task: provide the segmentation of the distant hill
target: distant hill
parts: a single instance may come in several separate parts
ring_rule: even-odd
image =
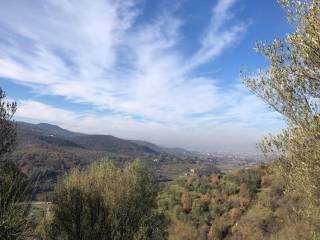
[[[38,192],[46,192],[51,190],[58,177],[62,175],[71,168],[77,167],[84,168],[93,161],[99,161],[107,159],[111,159],[121,165],[128,161],[139,159],[148,167],[156,172],[160,180],[170,180],[182,175],[194,168],[203,169],[209,169],[210,173],[219,171],[214,165],[203,162],[195,155],[184,149],[162,147],[152,143],[137,140],[135,141],[122,139],[109,135],[93,135],[74,132],[67,130],[55,125],[44,123],[34,124],[23,122],[17,122],[17,132],[18,144],[16,149],[11,156],[14,160],[18,161],[25,172],[40,177],[41,183]]]
[[[18,136],[22,137],[25,133],[29,136],[39,135],[44,136],[67,137],[78,136],[83,134],[70,131],[62,128],[58,126],[46,123],[33,124],[24,122],[18,122],[17,125]]]
[[[26,141],[44,142],[50,144],[66,147],[77,147],[97,151],[104,151],[119,154],[123,154],[131,156],[138,156],[146,154],[186,154],[186,153],[190,154],[192,153],[184,149],[176,148],[165,148],[149,142],[137,140],[127,140],[115,137],[111,135],[93,135],[74,132],[64,129],[58,126],[46,123],[34,124],[23,122],[18,122],[17,125],[18,138],[22,144]]]
[[[152,143],[146,141],[136,140],[130,140],[133,142],[138,145],[147,147],[155,151],[155,152],[162,153],[174,154],[181,155],[194,155],[192,152],[182,148],[171,148],[159,146]]]
[[[112,153],[129,155],[133,156],[137,156],[145,154],[159,154],[161,153],[147,146],[141,145],[131,141],[122,139],[109,135],[82,135],[80,136],[71,137],[70,140],[83,147],[91,150],[102,151],[112,152]]]

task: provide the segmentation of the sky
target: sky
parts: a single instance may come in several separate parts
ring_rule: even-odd
[[[110,134],[121,138],[146,140],[160,145],[172,147],[182,147],[192,150],[215,152],[254,152],[257,144],[264,135],[281,131],[285,124],[283,118],[277,113],[273,111],[245,88],[240,77],[240,71],[243,67],[253,72],[269,67],[267,61],[253,50],[255,43],[261,40],[270,42],[275,38],[284,38],[286,33],[291,31],[284,12],[275,0],[155,0],[36,0],[32,1],[18,0],[0,0],[0,86],[6,91],[8,98],[18,103],[18,110],[15,116],[16,120],[38,123],[43,122],[55,124],[67,129],[85,133]]]

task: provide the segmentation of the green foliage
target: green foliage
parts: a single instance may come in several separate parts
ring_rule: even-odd
[[[13,148],[16,141],[16,132],[15,125],[11,120],[16,110],[16,104],[6,101],[6,96],[0,87],[0,239],[7,240],[19,240],[25,239],[30,236],[31,230],[31,224],[27,218],[30,210],[30,204],[28,203],[27,180],[25,176],[14,162],[8,160],[8,155]]]
[[[122,166],[126,163],[138,159],[149,169],[153,171],[162,180],[167,180],[174,179],[178,176],[183,175],[188,169],[195,168],[200,170],[205,173],[210,173],[218,170],[210,164],[203,162],[199,163],[195,161],[195,156],[192,154],[186,154],[179,151],[176,153],[171,153],[170,149],[158,147],[155,145],[116,138],[111,136],[97,135],[86,135],[65,130],[53,125],[45,124],[34,124],[19,122],[17,124],[17,148],[10,155],[10,159],[19,163],[28,175],[40,175],[38,187],[36,190],[37,196],[37,200],[44,200],[43,195],[52,191],[59,178],[63,176],[69,170],[76,167],[85,168],[93,162],[103,159],[112,159],[118,166]]]
[[[14,146],[14,144],[16,141],[16,130],[15,125],[12,121],[13,116],[16,111],[16,103],[7,101],[5,92],[0,88],[0,160],[11,151]]]
[[[255,193],[257,189],[261,187],[261,178],[263,175],[263,171],[260,170],[262,169],[256,168],[248,170],[249,169],[244,169],[240,171],[239,181],[240,183],[244,183],[248,186],[250,193]]]
[[[163,215],[156,212],[156,199],[159,189],[155,177],[138,162],[134,162],[128,165],[123,170],[117,167],[112,163],[107,162],[93,164],[85,171],[81,171],[77,169],[71,171],[55,189],[54,194],[51,220],[49,224],[49,235],[44,238],[55,239],[73,239],[77,240],[86,239],[110,239],[114,240],[119,239],[166,239],[166,221]]]
[[[0,163],[0,239],[9,240],[13,240],[26,239],[31,233],[31,226],[30,222],[28,218],[29,210],[30,205],[29,205],[26,191],[27,187],[26,176],[22,174],[18,167],[14,163],[7,161]]]
[[[306,127],[319,113],[319,104],[318,100],[320,91],[320,75],[319,71],[320,63],[320,39],[319,0],[280,0],[287,11],[291,20],[293,20],[293,25],[297,30],[291,34],[288,34],[284,41],[277,39],[270,45],[263,43],[259,43],[256,48],[258,52],[262,53],[268,60],[270,65],[266,72],[259,72],[257,77],[244,79],[249,88],[276,110],[288,118],[291,122],[297,126]]]
[[[219,219],[219,220],[214,222],[211,227],[212,229],[212,239],[219,239],[217,240],[223,239],[226,237],[227,237],[231,224],[232,225],[230,221],[226,218],[222,218],[224,217],[220,218]]]
[[[320,168],[320,88],[320,0],[280,0],[282,4],[287,11],[289,18],[296,30],[287,36],[285,40],[276,40],[270,45],[259,43],[256,49],[267,58],[270,64],[269,69],[265,72],[259,72],[255,78],[245,77],[245,81],[248,87],[271,107],[287,118],[288,128],[278,135],[266,138],[260,146],[265,153],[274,153],[279,156],[277,163],[277,167],[280,174],[285,180],[287,194],[299,195],[305,199],[293,208],[298,221],[306,221],[320,230],[320,177],[319,173]]]
[[[167,231],[167,227],[168,223],[167,220],[163,214],[155,212],[149,216],[145,217],[141,222],[138,230],[134,235],[134,240],[151,240],[149,239],[156,240],[160,240],[167,239],[168,235]]]
[[[190,239],[202,240],[219,239],[244,239],[248,240],[271,239],[317,239],[317,228],[307,222],[296,221],[294,208],[303,202],[301,196],[293,193],[284,194],[285,186],[285,179],[271,170],[275,167],[271,163],[220,175],[213,175],[211,178],[207,177],[187,177],[173,182],[165,187],[158,198],[159,206],[165,213],[170,220],[171,226],[169,229],[169,239],[179,240]],[[188,211],[183,210],[186,198],[188,201]],[[290,230],[294,236],[291,237]],[[191,184],[194,188],[189,188]]]
[[[232,230],[234,226],[239,224],[242,216],[245,216],[248,211],[255,206],[261,208],[266,204],[265,208],[272,212],[270,205],[273,200],[278,201],[278,199],[273,197],[270,193],[276,191],[271,191],[271,186],[261,189],[261,176],[268,176],[267,169],[264,165],[252,168],[241,170],[236,174],[231,173],[223,175],[214,175],[210,177],[203,176],[201,177],[190,176],[176,181],[166,187],[162,192],[159,198],[159,207],[163,209],[168,217],[171,219],[172,226],[170,229],[170,239],[189,239],[185,233],[192,232],[193,239],[223,239],[234,236]],[[252,216],[253,222],[259,218],[250,213],[249,218]],[[261,233],[267,233],[269,229],[262,229]]]

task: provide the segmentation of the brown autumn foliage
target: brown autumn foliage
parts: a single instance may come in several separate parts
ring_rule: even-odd
[[[231,172],[231,176],[238,177],[239,177],[241,173],[240,170],[236,170]]]
[[[188,192],[184,191],[181,196],[181,205],[183,210],[187,213],[189,213],[191,211],[191,207],[190,198]]]
[[[229,213],[232,220],[233,221],[234,221],[238,220],[241,216],[242,212],[240,208],[232,208]]]
[[[239,207],[240,205],[240,199],[238,195],[229,195],[227,201],[231,203],[233,207]]]
[[[240,190],[239,193],[241,197],[245,198],[249,198],[250,195],[248,187],[246,183],[242,183],[240,186]]]
[[[214,228],[215,227],[211,226],[208,232],[207,237],[208,240],[214,240]]]
[[[249,198],[241,197],[239,199],[240,207],[243,209],[248,207],[250,203],[250,199]]]
[[[194,179],[194,177],[192,176],[188,176],[187,179],[187,184],[190,185],[191,185]]]
[[[209,203],[211,199],[210,193],[208,192],[207,192],[201,196],[201,201],[205,203]]]
[[[271,162],[270,161],[267,165],[267,166],[266,170],[268,174],[272,174],[273,170],[273,163]]]
[[[261,186],[261,176],[268,176],[268,166],[260,166],[240,171],[240,176],[237,178],[228,173],[222,175],[218,184],[212,184],[212,180],[217,178],[209,178],[205,176],[194,176],[194,182],[193,187],[189,188],[187,184],[187,177],[182,181],[178,181],[169,186],[170,191],[164,191],[161,200],[167,214],[172,220],[172,224],[169,239],[176,240],[216,240],[220,240],[224,239],[229,240],[255,240],[264,239],[273,240],[277,239],[282,240],[291,238],[270,238],[286,234],[281,232],[286,223],[290,206],[299,201],[292,198],[285,198],[283,194],[283,180],[277,178],[273,174],[271,184],[266,187]],[[226,187],[230,189],[225,192]],[[210,198],[210,202],[206,201]]]
[[[211,179],[212,183],[216,184],[219,183],[219,182],[221,178],[221,176],[219,175],[212,175]]]
[[[223,194],[222,196],[221,192],[217,191],[213,194],[213,197],[211,199],[212,204],[217,204],[223,202]]]
[[[270,186],[272,182],[272,177],[268,175],[264,175],[266,176],[262,176],[261,179],[261,186],[265,188]]]

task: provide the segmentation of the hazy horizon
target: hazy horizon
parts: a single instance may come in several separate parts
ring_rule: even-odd
[[[162,142],[156,139],[152,140],[152,139],[148,137],[143,139],[143,136],[134,136],[136,135],[129,136],[126,134],[122,135],[118,133],[113,134],[108,132],[104,133],[97,131],[83,131],[83,129],[75,129],[64,127],[61,125],[53,123],[49,123],[50,124],[54,125],[69,131],[76,132],[83,134],[104,135],[111,135],[115,137],[120,138],[127,140],[131,140],[146,141],[157,145],[162,147],[175,148],[182,148],[186,150],[204,153],[213,153],[220,154],[218,153],[227,154],[248,154],[253,155],[258,154],[258,155],[262,154],[256,147],[250,146],[244,149],[242,143],[237,149],[229,146],[229,144],[224,143],[222,144],[217,138],[217,143],[220,148],[217,147],[216,150],[212,150],[210,147],[206,148],[206,143],[200,141],[198,148],[193,145],[184,144],[182,140],[179,145],[175,140],[170,143],[169,139],[164,138],[164,141]],[[47,124],[49,122],[33,121],[29,119],[20,118],[15,119],[20,122],[35,124]],[[207,142],[208,146],[211,146],[212,142]]]
[[[122,138],[144,140],[168,147],[181,147],[193,150],[215,152],[255,152],[255,146],[265,134],[279,132],[285,124],[280,115],[269,109],[243,86],[239,77],[240,67],[245,66],[254,72],[260,67],[267,67],[266,61],[252,50],[256,41],[263,40],[270,41],[276,37],[284,36],[290,29],[286,21],[284,13],[275,1],[223,0],[210,1],[206,0],[199,4],[192,0],[172,2],[167,0],[155,1],[132,0],[128,1],[60,1],[48,0],[39,2],[33,1],[12,0],[1,3],[0,16],[0,85],[7,93],[8,97],[19,104],[15,119],[36,123],[45,122],[55,124],[67,129],[84,133],[109,134]]]

